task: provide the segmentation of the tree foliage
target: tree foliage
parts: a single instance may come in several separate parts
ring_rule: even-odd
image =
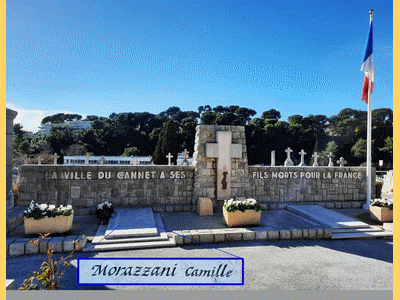
[[[160,134],[156,148],[152,158],[153,162],[158,165],[167,165],[168,161],[167,155],[170,154],[173,156],[172,161],[175,165],[177,160],[177,155],[179,151],[180,147],[179,130],[179,123],[173,120],[169,120],[164,126]]]
[[[82,116],[77,114],[69,114],[60,113],[53,115],[43,118],[41,124],[56,124],[63,123],[66,121],[77,121],[82,119]]]
[[[266,110],[256,117],[256,110],[236,105],[224,106],[220,105],[213,107],[206,105],[198,107],[197,111],[182,111],[179,107],[173,106],[157,114],[145,112],[133,112],[111,113],[109,117],[87,116],[85,120],[92,121],[91,128],[74,132],[66,127],[54,127],[48,137],[38,136],[31,140],[24,137],[24,130],[20,124],[14,124],[14,154],[19,155],[25,154],[33,155],[43,152],[69,153],[75,148],[74,153],[82,153],[84,149],[96,155],[127,155],[128,151],[132,155],[154,156],[157,148],[157,161],[167,163],[165,156],[170,152],[176,160],[176,153],[186,149],[193,155],[195,136],[195,129],[198,123],[208,125],[243,125],[245,129],[249,164],[270,164],[271,151],[275,150],[276,165],[282,165],[286,157],[285,149],[289,147],[293,150],[292,157],[293,163],[298,163],[300,150],[304,149],[306,153],[306,164],[312,164],[311,154],[316,151],[320,153],[320,165],[328,164],[327,153],[333,149],[337,159],[342,156],[346,159],[349,165],[359,165],[366,161],[363,141],[366,137],[367,125],[367,112],[350,108],[342,109],[338,114],[330,117],[323,115],[291,115],[284,121],[280,112],[272,108]],[[390,166],[393,161],[393,112],[388,107],[372,110],[373,162],[383,159]],[[43,119],[41,124],[54,123],[63,123],[69,120],[80,120],[82,116],[73,114],[57,114]],[[175,145],[161,155],[161,146],[165,150],[167,141]]]

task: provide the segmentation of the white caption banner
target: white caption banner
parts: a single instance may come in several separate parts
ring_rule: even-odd
[[[244,285],[244,258],[78,258],[78,284],[81,285]]]

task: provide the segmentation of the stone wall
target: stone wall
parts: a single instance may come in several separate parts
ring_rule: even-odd
[[[212,199],[216,211],[220,210],[225,199],[245,197],[254,198],[260,203],[263,209],[283,209],[289,204],[316,204],[329,208],[358,208],[366,202],[366,167],[284,167],[248,166],[244,126],[198,125],[196,129],[194,156],[194,166],[129,166],[91,165],[87,166],[55,165],[20,165],[19,205],[28,205],[32,200],[60,205],[72,204],[75,208],[86,213],[91,208],[104,201],[110,201],[117,206],[151,206],[156,211],[178,212],[183,211],[195,211],[198,199],[203,196]],[[372,168],[372,182],[375,183],[375,169]],[[375,198],[375,184],[372,184],[372,197]]]
[[[263,209],[278,209],[285,208],[288,203],[293,204],[307,203],[310,204],[317,204],[327,208],[360,208],[366,202],[366,168],[362,167],[284,167],[280,166],[274,167],[249,166],[250,184],[250,193],[246,196],[254,198],[262,205]],[[372,167],[372,182],[375,182],[375,169]],[[372,184],[372,197],[375,198],[375,184]]]
[[[14,196],[12,192],[12,181],[13,159],[13,119],[17,116],[17,112],[10,109],[6,108],[6,209],[11,209],[14,205]]]
[[[190,166],[88,166],[43,165],[24,165],[19,167],[20,176],[19,191],[19,205],[28,205],[31,200],[41,203],[60,205],[71,205],[78,210],[86,208],[92,208],[105,201],[110,201],[117,206],[152,206],[155,211],[163,211],[172,212],[193,210],[192,203],[193,181],[194,167]]]

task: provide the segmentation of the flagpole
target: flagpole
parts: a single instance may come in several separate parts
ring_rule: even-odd
[[[371,160],[372,162],[371,147],[372,124],[371,109],[371,81],[369,81],[368,86],[368,105],[367,126],[367,174],[366,178],[367,180],[367,184],[366,203],[364,209],[365,209],[369,210],[372,194],[372,181],[371,174],[372,176]]]
[[[371,200],[372,196],[372,160],[372,121],[371,96],[371,80],[369,80],[368,85],[368,101],[367,124],[367,172],[366,176],[367,184],[366,199],[366,203],[363,208],[369,210]],[[374,11],[372,9],[369,11],[370,17],[370,24],[372,24]]]

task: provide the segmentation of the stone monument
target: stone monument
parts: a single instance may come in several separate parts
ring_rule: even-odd
[[[304,156],[307,154],[304,150],[303,148],[300,153],[299,151],[299,153],[301,156],[301,161],[299,165],[297,166],[306,166],[305,162],[304,161]]]
[[[233,197],[243,197],[246,193],[246,186],[249,187],[248,169],[247,162],[247,151],[245,141],[245,131],[243,126],[205,125],[197,125],[196,130],[194,157],[195,174],[194,189],[194,197],[195,205],[200,196],[218,200],[217,208],[223,206],[223,201],[218,201],[232,198]]]
[[[314,158],[313,166],[316,167],[318,166],[318,160],[319,156],[317,152],[313,152],[315,153],[311,156]]]
[[[387,199],[392,199],[393,197],[393,170],[389,170],[385,176],[384,174],[384,180],[381,193],[381,197]]]
[[[285,151],[287,154],[287,158],[284,163],[284,166],[292,166],[294,165],[293,162],[290,157],[290,153],[294,151],[289,148],[291,147],[288,147]]]
[[[274,150],[272,151],[271,152],[271,166],[275,166],[275,150]]]
[[[334,156],[332,152],[330,152],[328,156],[329,160],[328,167],[333,167],[334,166],[333,161],[334,160],[332,160]]]
[[[337,161],[337,165],[338,163],[340,167],[344,167],[344,166],[347,162],[343,157],[339,157],[341,158]]]

